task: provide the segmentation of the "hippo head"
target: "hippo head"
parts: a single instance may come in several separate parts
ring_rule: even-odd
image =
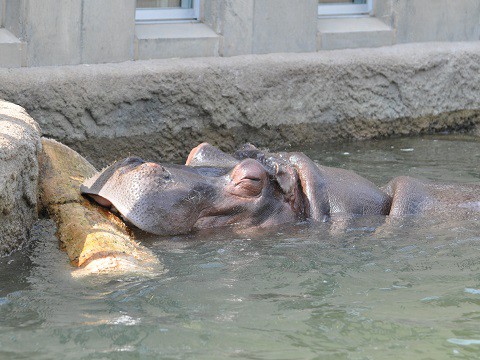
[[[231,156],[204,142],[192,150],[185,165],[168,165],[145,161],[136,157],[130,157],[116,162],[83,183],[80,191],[104,206],[115,208],[126,221],[145,231],[160,235],[171,235],[184,234],[194,230],[235,224],[242,226],[257,226],[262,227],[304,219],[304,206],[297,173],[290,165],[279,156],[267,155],[251,145],[246,145]]]

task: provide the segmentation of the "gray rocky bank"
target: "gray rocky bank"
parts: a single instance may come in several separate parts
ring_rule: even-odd
[[[480,42],[460,43],[429,43],[398,45],[384,48],[326,51],[316,53],[252,55],[224,58],[171,59],[110,64],[16,69],[0,69],[0,97],[22,105],[39,122],[45,136],[54,138],[74,148],[97,166],[129,154],[135,154],[152,159],[177,160],[186,155],[191,148],[201,141],[209,141],[227,151],[244,142],[275,148],[345,138],[368,138],[392,135],[406,135],[437,131],[475,128],[480,122]]]
[[[28,239],[31,227],[37,218],[37,185],[39,169],[38,164],[38,155],[41,149],[40,134],[40,129],[37,123],[20,106],[0,100],[0,257],[20,247]]]

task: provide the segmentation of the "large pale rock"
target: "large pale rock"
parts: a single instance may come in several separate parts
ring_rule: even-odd
[[[37,191],[38,169],[37,156],[41,147],[39,126],[25,111],[22,107],[0,100],[0,256],[19,248],[28,239],[30,230],[37,217]]]
[[[472,128],[480,122],[480,42],[406,44],[382,48],[326,51],[316,53],[252,55],[223,58],[170,59],[97,65],[0,70],[0,96],[20,104],[40,123],[45,134],[79,150],[91,161],[104,164],[129,153],[153,159],[171,160],[185,157],[190,149],[201,141],[208,141],[228,151],[245,141],[273,148],[346,138],[360,139],[392,135],[405,135],[429,132]]]
[[[43,149],[40,159],[40,180],[39,185],[41,204],[55,221],[57,225],[57,236],[61,242],[61,246],[67,253],[73,265],[80,267],[88,267],[88,272],[107,271],[114,271],[157,272],[163,268],[157,258],[146,248],[134,241],[129,231],[121,220],[108,211],[95,204],[90,202],[80,194],[79,187],[82,182],[96,173],[95,168],[79,154],[62,144],[53,140],[42,138]]]

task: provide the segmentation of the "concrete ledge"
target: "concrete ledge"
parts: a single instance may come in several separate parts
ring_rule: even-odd
[[[135,26],[136,40],[136,51],[135,58],[142,60],[160,58],[167,58],[182,57],[180,58],[218,56],[219,40],[219,36],[205,24],[199,23],[174,23],[170,24],[139,24]]]
[[[36,122],[19,106],[0,100],[0,256],[8,253],[19,248],[28,238],[30,230],[37,217],[37,196],[38,164],[37,157],[41,149],[40,138],[40,130]]]
[[[480,42],[465,43],[431,43],[400,45],[371,49],[335,50],[304,54],[277,54],[240,56],[229,58],[209,58],[139,61],[116,64],[0,70],[0,96],[24,106],[40,124],[45,135],[59,140],[74,148],[98,166],[133,153],[151,159],[177,160],[185,156],[192,147],[202,141],[208,141],[229,151],[242,142],[250,141],[260,146],[282,148],[291,145],[350,138],[360,139],[392,135],[405,135],[436,131],[473,129],[480,121]]]
[[[21,67],[25,62],[25,55],[24,44],[10,32],[4,28],[0,28],[0,67],[12,68]]]
[[[387,46],[394,44],[394,33],[392,29],[380,20],[373,17],[360,17],[358,18],[347,18],[319,19],[318,23],[317,44],[317,50],[345,49]]]

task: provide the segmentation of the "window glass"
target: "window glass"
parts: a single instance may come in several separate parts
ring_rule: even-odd
[[[193,0],[137,0],[137,8],[193,8]]]
[[[167,21],[171,22],[174,21],[195,21],[199,19],[199,12],[200,0],[137,0],[136,17],[136,23],[155,23]]]
[[[367,4],[367,0],[349,0],[351,1],[345,0],[319,0],[319,3],[322,4]]]
[[[318,14],[321,16],[337,16],[360,15],[365,15],[371,12],[372,8],[372,0],[318,0]]]

